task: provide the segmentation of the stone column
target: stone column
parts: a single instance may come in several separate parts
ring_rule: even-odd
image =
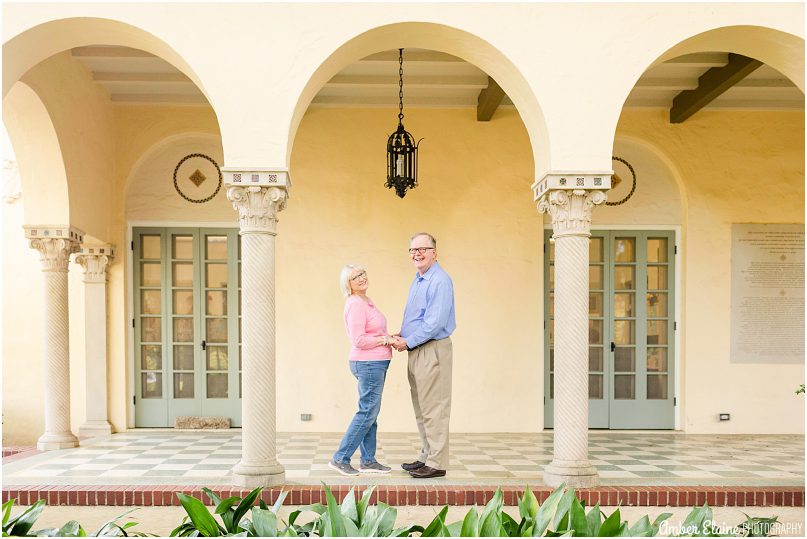
[[[533,186],[539,212],[551,214],[555,246],[554,389],[554,458],[544,469],[544,483],[555,488],[563,483],[571,487],[584,488],[596,486],[599,480],[596,468],[588,461],[588,334],[589,244],[592,208],[606,200],[605,190],[610,187],[610,174],[549,174]]]
[[[251,489],[256,487],[282,484],[285,480],[284,468],[277,462],[276,453],[275,324],[275,243],[277,215],[286,205],[289,185],[286,172],[261,169],[224,169],[227,196],[240,216],[242,291],[242,459],[233,469],[233,481],[235,485]]]
[[[112,434],[112,427],[108,420],[107,405],[107,319],[106,296],[107,267],[114,256],[114,247],[104,244],[82,244],[75,261],[84,268],[85,314],[85,378],[86,382],[85,395],[86,416],[84,424],[79,429],[79,435],[92,437]]]
[[[39,251],[41,259],[44,282],[44,362],[43,369],[45,385],[45,432],[37,441],[37,449],[45,451],[79,446],[78,438],[70,431],[69,329],[68,304],[68,265],[70,255],[78,250],[79,245],[83,238],[83,233],[70,226],[24,226],[31,247]]]

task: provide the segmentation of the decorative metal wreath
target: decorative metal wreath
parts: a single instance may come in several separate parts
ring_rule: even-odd
[[[632,175],[632,186],[630,191],[625,197],[620,200],[613,202],[606,202],[606,206],[615,206],[623,204],[629,200],[636,190],[637,180],[634,168],[631,165],[628,161],[620,157],[612,156],[612,160],[618,161],[622,163],[627,166]]]
[[[213,199],[220,190],[223,182],[223,178],[221,170],[215,160],[205,154],[195,153],[186,156],[181,159],[176,166],[173,173],[173,183],[176,190],[182,198],[192,203],[196,203],[198,204],[205,203]],[[179,169],[184,162],[195,157],[203,158],[213,164],[218,174],[218,183],[216,189],[210,196],[200,199],[193,199],[189,197],[181,191],[178,184],[177,175]]]

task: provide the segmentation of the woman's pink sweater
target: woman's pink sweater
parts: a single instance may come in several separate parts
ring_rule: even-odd
[[[345,302],[344,314],[346,330],[352,345],[349,356],[350,361],[389,360],[392,356],[391,347],[377,344],[378,338],[387,335],[387,323],[385,317],[372,303],[364,301],[360,296],[350,295]]]

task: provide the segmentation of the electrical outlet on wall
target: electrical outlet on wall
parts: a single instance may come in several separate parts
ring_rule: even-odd
[[[308,413],[302,413],[300,417],[301,417],[301,421],[305,421],[304,422],[313,420],[312,419],[312,414]]]
[[[719,421],[729,421],[730,419],[730,414],[728,413],[719,413]]]

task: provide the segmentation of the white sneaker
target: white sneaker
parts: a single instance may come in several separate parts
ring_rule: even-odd
[[[386,474],[390,473],[391,468],[383,465],[376,461],[371,463],[360,463],[359,468],[360,473]]]
[[[328,464],[329,467],[334,470],[345,476],[354,476],[360,473],[348,463],[338,463],[331,459]]]

